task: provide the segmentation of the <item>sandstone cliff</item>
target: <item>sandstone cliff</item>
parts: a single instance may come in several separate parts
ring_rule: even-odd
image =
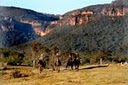
[[[112,17],[116,16],[120,17],[123,16],[127,16],[128,14],[128,6],[126,5],[128,2],[127,0],[122,0],[124,2],[122,3],[121,4],[121,0],[120,0],[117,0],[113,2],[109,4],[97,5],[90,6],[80,9],[75,10],[70,12],[65,13],[64,15],[60,16],[59,20],[55,21],[53,21],[50,23],[50,27],[53,28],[57,26],[61,26],[68,25],[72,26],[85,24],[92,20],[92,19],[96,19],[103,16],[108,16]]]

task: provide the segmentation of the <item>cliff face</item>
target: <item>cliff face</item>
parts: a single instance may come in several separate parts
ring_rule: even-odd
[[[84,11],[75,11],[71,13],[64,15],[60,16],[58,21],[53,21],[50,23],[50,27],[53,28],[57,26],[61,26],[68,25],[72,26],[85,24],[86,23],[90,21],[92,16],[96,13],[94,11],[86,10]]]
[[[17,45],[28,42],[29,41],[33,40],[39,37],[40,36],[44,36],[48,31],[49,33],[49,29],[46,29],[51,21],[58,20],[58,16],[47,14],[38,13],[34,11],[26,9],[19,8],[13,7],[1,7],[0,5],[0,47],[10,47],[16,45]]]
[[[128,7],[127,6],[119,5],[112,5],[114,6],[110,6],[106,8],[103,8],[101,13],[104,15],[109,16],[128,16]]]
[[[46,14],[40,13],[27,9],[20,8],[14,7],[12,7],[0,6],[0,17],[3,21],[8,19],[10,19],[8,18],[13,19],[17,21],[22,23],[31,25],[32,27],[32,28],[38,36],[43,36],[45,34],[46,34],[49,29],[47,29],[51,21],[54,21],[59,19],[58,16],[51,14]],[[42,35],[40,35],[43,31],[45,33]],[[40,34],[39,32],[40,29]],[[6,30],[8,30],[7,28]],[[37,31],[38,29],[38,33]],[[46,33],[45,32],[46,30]]]
[[[86,23],[90,20],[91,16],[95,13],[92,11],[88,10],[86,11],[82,11],[74,12],[68,15],[64,16],[63,20],[64,20],[66,21],[63,23],[61,24],[72,25],[70,26],[79,25]]]
[[[108,7],[110,8],[105,8],[102,10],[102,14],[108,16],[124,16],[125,14],[123,10],[124,9],[112,7]]]
[[[56,28],[49,33],[49,34],[45,36],[40,39],[39,38],[39,43],[40,42],[49,47],[52,46],[57,46],[62,50],[64,51],[71,50],[74,52],[83,52],[83,53],[97,52],[101,51],[106,52],[121,53],[128,53],[128,29],[127,25],[128,21],[128,17],[122,16],[124,17],[117,17],[113,18],[108,16],[105,16],[101,17],[96,19],[98,20],[93,20],[86,25],[86,24],[79,26],[65,26],[57,28]]]
[[[117,16],[119,17],[124,16],[128,16],[128,7],[126,6],[120,5],[109,4],[105,5],[101,5],[98,9],[98,6],[97,5],[92,7],[82,8],[84,9],[79,9],[69,13],[67,13],[61,16],[59,16],[59,20],[51,21],[49,25],[46,29],[51,29],[45,32],[47,33],[44,32],[44,35],[48,33],[53,29],[50,28],[53,28],[57,26],[61,26],[68,25],[72,26],[85,24],[92,20],[92,19],[96,19],[103,16],[108,16],[112,17]],[[43,36],[42,34],[41,36]]]
[[[21,21],[20,19],[20,22],[28,24],[30,24],[35,32],[38,36],[43,36],[50,32],[50,29],[48,29],[48,24],[49,26],[50,22],[43,21],[31,20],[26,20],[22,19]],[[45,25],[46,25],[46,26],[45,27]]]
[[[95,20],[98,16],[98,18],[104,16],[108,16],[112,17],[116,16],[120,17],[121,16],[127,16],[128,14],[128,6],[126,5],[128,2],[126,1],[128,0],[117,0],[109,4],[97,5],[95,5],[91,6],[76,10],[63,14],[65,15],[60,16],[59,20],[55,21],[54,21],[50,23],[51,27],[60,26],[68,25],[72,26],[85,24],[89,22],[90,21],[95,18]],[[122,1],[124,2],[122,3],[121,1]]]
[[[31,25],[23,23],[20,22],[14,19],[6,17],[2,17],[4,18],[0,18],[0,47],[10,47],[16,45],[17,45],[28,42],[28,41],[36,39],[38,37],[33,29]]]

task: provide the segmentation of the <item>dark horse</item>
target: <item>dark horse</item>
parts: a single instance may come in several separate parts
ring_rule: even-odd
[[[39,60],[38,62],[38,66],[40,71],[40,74],[43,70],[44,69],[46,68],[46,62],[42,60]]]
[[[75,67],[75,69],[79,70],[77,69],[79,69],[80,61],[79,54],[75,54],[74,56],[74,60],[73,63]]]
[[[73,71],[73,66],[76,67],[74,68],[78,70],[79,69],[80,61],[79,55],[76,53],[70,53],[69,56],[68,61],[67,59],[66,70],[68,67],[72,67],[71,68]]]
[[[73,65],[74,59],[72,55],[70,53],[66,64],[66,69],[69,67],[71,67],[72,71],[73,69]]]

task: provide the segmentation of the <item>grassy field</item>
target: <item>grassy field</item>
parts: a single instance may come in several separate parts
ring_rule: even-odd
[[[0,85],[128,85],[128,64],[127,66],[123,66],[115,64],[110,64],[110,65],[106,67],[106,66],[88,65],[81,66],[79,71],[73,70],[64,70],[64,68],[61,68],[61,69],[60,73],[59,73],[55,71],[49,70],[45,70],[40,74],[37,69],[34,69],[30,67],[17,67],[17,69],[23,73],[25,73],[29,75],[28,77],[15,78],[11,78],[9,75],[9,72],[13,71],[15,69],[11,69],[7,70],[5,74],[0,76]],[[14,66],[13,68],[15,68]]]

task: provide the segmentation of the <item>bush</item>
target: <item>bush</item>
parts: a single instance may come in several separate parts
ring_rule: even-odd
[[[23,61],[24,56],[25,57],[23,53],[20,53],[13,50],[5,49],[1,49],[1,53],[0,51],[1,55],[0,60],[1,62],[5,62],[9,64],[10,65],[20,65]]]
[[[125,62],[128,60],[126,56],[122,55],[117,55],[113,56],[113,61],[118,63]]]

